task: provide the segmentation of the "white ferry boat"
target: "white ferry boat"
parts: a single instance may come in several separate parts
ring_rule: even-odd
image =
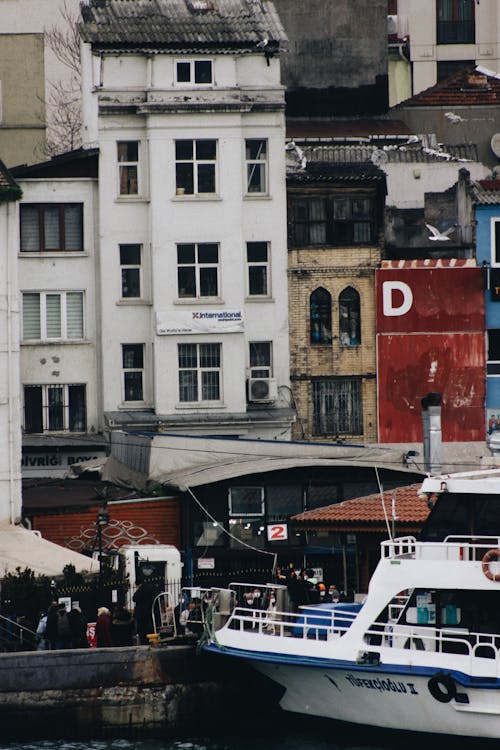
[[[380,562],[371,580],[366,600],[359,606],[345,604],[309,606],[297,612],[275,610],[283,592],[276,586],[231,585],[228,590],[215,592],[213,618],[207,617],[208,640],[203,649],[225,656],[244,659],[285,689],[281,701],[282,708],[290,712],[385,728],[483,738],[500,738],[500,535],[478,535],[472,525],[477,522],[493,532],[492,520],[499,517],[500,477],[499,472],[480,472],[425,479],[420,492],[430,497],[437,493],[436,518],[443,518],[441,508],[446,505],[453,527],[471,523],[468,534],[455,533],[436,541],[420,541],[410,536],[382,542]]]

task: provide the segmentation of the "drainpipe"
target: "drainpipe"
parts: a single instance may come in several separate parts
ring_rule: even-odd
[[[433,474],[437,474],[441,473],[442,465],[442,442],[441,419],[441,404],[442,398],[440,393],[432,392],[426,395],[422,400],[423,451],[424,457],[424,470]]]

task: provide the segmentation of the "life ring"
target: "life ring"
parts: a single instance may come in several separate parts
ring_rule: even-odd
[[[500,572],[495,574],[491,572],[490,567],[490,563],[493,562],[500,561],[500,549],[491,549],[482,557],[482,570],[484,574],[488,579],[496,582],[500,582]]]
[[[450,675],[438,671],[428,682],[428,689],[431,694],[438,702],[447,703],[456,697],[457,693],[456,683]]]

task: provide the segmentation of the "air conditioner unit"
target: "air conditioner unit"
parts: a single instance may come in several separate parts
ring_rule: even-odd
[[[272,402],[276,400],[278,395],[277,386],[277,381],[272,378],[250,378],[248,382],[248,400],[252,402]]]

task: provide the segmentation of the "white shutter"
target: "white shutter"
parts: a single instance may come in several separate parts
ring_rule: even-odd
[[[83,292],[68,292],[66,295],[66,317],[67,339],[80,339],[84,337],[83,324]]]
[[[23,296],[23,339],[41,339],[40,318],[40,295],[37,293],[25,293]]]
[[[62,333],[61,330],[61,294],[46,294],[46,332],[47,338],[61,338]]]

